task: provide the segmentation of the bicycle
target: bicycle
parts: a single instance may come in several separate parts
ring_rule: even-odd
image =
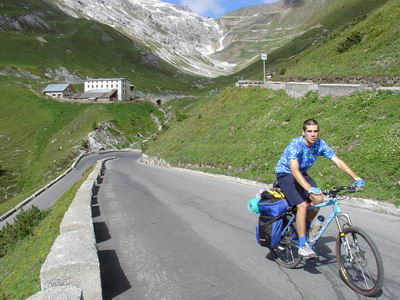
[[[314,247],[332,221],[335,219],[339,232],[336,242],[336,256],[341,277],[350,288],[361,295],[368,296],[372,296],[381,290],[384,276],[384,270],[382,260],[378,250],[371,238],[360,228],[353,226],[349,215],[342,212],[337,195],[342,191],[355,192],[356,188],[353,186],[340,186],[329,190],[324,190],[323,194],[329,197],[330,199],[319,204],[308,207],[309,210],[323,207],[332,206],[332,210],[330,214],[323,223],[320,229],[313,240],[309,242],[310,246]],[[294,226],[295,218],[295,208],[289,208],[284,215],[284,226],[281,237],[281,242],[279,246],[270,249],[274,260],[281,266],[287,268],[294,268],[301,262],[302,257],[297,254],[298,245],[297,234]]]

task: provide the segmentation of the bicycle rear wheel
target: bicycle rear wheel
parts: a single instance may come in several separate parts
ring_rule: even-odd
[[[283,235],[280,245],[274,248],[271,248],[270,251],[276,263],[281,266],[290,269],[294,268],[301,262],[302,258],[298,253],[298,249],[295,242],[292,240],[292,235],[295,230],[292,223],[287,229]]]
[[[336,243],[336,254],[340,273],[342,278],[352,290],[360,294],[366,296],[372,296],[381,290],[383,282],[384,273],[382,260],[376,246],[368,235],[363,231],[356,227],[349,227],[344,229],[342,233],[338,237]]]

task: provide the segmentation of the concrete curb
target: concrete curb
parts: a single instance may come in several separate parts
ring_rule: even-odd
[[[75,300],[79,299],[94,300],[102,300],[102,292],[100,272],[100,265],[97,252],[97,248],[94,230],[91,207],[92,197],[96,195],[98,186],[105,171],[105,162],[114,158],[107,158],[98,161],[94,169],[89,175],[85,182],[81,185],[76,194],[60,225],[60,234],[56,239],[46,259],[41,268],[40,278],[42,291],[27,299],[32,300],[58,299],[67,300]]]
[[[50,288],[46,290],[40,292],[28,298],[30,300],[82,300],[84,299],[82,293],[81,289],[73,287],[69,287],[63,286],[64,287],[60,287]]]

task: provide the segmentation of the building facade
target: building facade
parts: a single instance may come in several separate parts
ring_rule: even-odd
[[[72,97],[75,92],[71,85],[66,83],[61,83],[63,84],[51,84],[46,87],[42,92],[47,96],[57,99],[68,99],[72,98]]]
[[[110,90],[117,89],[117,100],[122,101],[132,100],[134,96],[134,86],[125,78],[97,78],[95,79],[87,79],[84,84],[84,92],[89,92],[92,90]]]

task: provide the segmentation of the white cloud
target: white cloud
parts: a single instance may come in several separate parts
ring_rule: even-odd
[[[181,0],[180,3],[181,5],[185,5],[189,7],[193,11],[200,15],[204,15],[208,14],[211,16],[219,15],[223,13],[225,10],[221,5],[219,0]]]

